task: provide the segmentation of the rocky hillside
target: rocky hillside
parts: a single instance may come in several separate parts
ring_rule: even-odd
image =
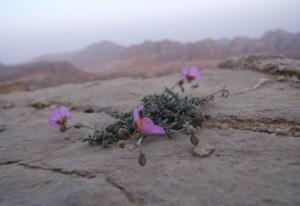
[[[147,79],[122,78],[104,81],[97,81],[74,85],[66,85],[29,92],[23,92],[0,96],[0,206],[55,205],[83,205],[87,206],[102,205],[196,205],[299,205],[300,201],[300,155],[300,94],[299,83],[282,77],[286,74],[273,74],[248,68],[203,70],[198,89],[187,90],[187,94],[198,96],[206,95],[225,86],[231,93],[227,99],[217,97],[212,103],[202,108],[205,115],[205,123],[197,132],[200,142],[200,146],[192,147],[188,136],[182,133],[176,133],[171,140],[164,136],[151,136],[144,138],[142,146],[148,160],[145,167],[139,166],[136,159],[138,152],[120,148],[115,145],[109,148],[98,146],[90,146],[82,141],[91,131],[87,129],[72,129],[65,133],[61,133],[47,125],[48,111],[52,105],[65,105],[72,109],[73,122],[81,122],[102,129],[115,119],[116,115],[132,109],[144,95],[162,91],[165,86],[173,85],[180,78],[179,74]],[[206,146],[213,148],[214,152],[201,157],[194,155],[193,151],[201,151]]]
[[[193,43],[183,43],[167,40],[159,41],[155,42],[151,41],[146,41],[140,44],[125,47],[109,41],[105,41],[97,43],[75,52],[62,54],[46,55],[35,59],[34,63],[22,64],[15,66],[5,66],[0,64],[0,85],[4,80],[7,88],[7,84],[16,81],[26,83],[30,89],[35,89],[58,85],[66,83],[72,83],[81,82],[98,79],[103,79],[116,78],[124,76],[137,77],[154,77],[171,74],[178,71],[183,67],[194,65],[200,68],[216,68],[221,60],[230,56],[235,55],[247,54],[255,52],[266,54],[283,55],[300,58],[300,33],[292,34],[279,30],[267,32],[262,38],[256,39],[252,39],[244,37],[233,38],[233,40],[223,39],[217,41],[209,39]],[[23,87],[14,87],[23,89]]]
[[[238,37],[231,40],[227,39],[216,40],[208,39],[192,43],[182,43],[168,40],[158,41],[146,41],[142,43],[126,47],[107,41],[100,42],[78,51],[72,53],[48,55],[37,58],[37,60],[58,61],[66,61],[70,62],[79,68],[95,72],[110,73],[116,73],[147,74],[149,69],[156,68],[155,74],[159,71],[162,73],[167,73],[174,72],[170,65],[179,64],[186,64],[195,63],[200,67],[208,65],[213,67],[217,66],[219,60],[230,56],[253,53],[278,54],[296,58],[300,58],[300,33],[293,34],[280,30],[266,32],[261,38],[257,38]]]
[[[63,54],[59,54],[47,55],[36,58],[35,61],[66,61],[71,63],[79,68],[94,67],[100,67],[104,65],[108,64],[113,61],[120,59],[123,51],[124,47],[115,43],[108,41],[101,41],[103,42],[93,44],[81,50],[75,52]]]
[[[2,66],[2,69],[0,69],[0,87],[2,91],[4,86],[8,83],[15,82],[15,81],[19,82],[23,82],[29,86],[27,87],[31,90],[64,84],[69,83],[76,83],[94,80],[96,79],[95,75],[90,74],[86,72],[79,70],[69,63],[65,62],[37,62],[35,63],[31,63],[13,66]]]
[[[227,68],[234,69],[249,69],[257,71],[271,74],[275,75],[279,75],[282,77],[287,78],[295,82],[300,82],[300,60],[286,58],[282,56],[278,55],[268,55],[252,54],[250,55],[244,55],[233,57],[226,59],[219,64],[219,68],[229,69]]]

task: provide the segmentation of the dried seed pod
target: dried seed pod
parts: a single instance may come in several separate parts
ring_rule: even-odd
[[[142,166],[144,166],[145,165],[147,160],[146,161],[146,157],[144,153],[140,152],[138,159],[139,164]]]
[[[183,84],[184,86],[184,79],[183,79],[179,81],[178,84],[178,85],[182,92],[186,91],[185,90]]]
[[[125,140],[129,138],[130,136],[127,130],[123,128],[121,128],[118,130],[118,134],[120,138],[121,139]]]
[[[189,124],[187,124],[185,128],[185,131],[187,134],[194,135],[196,134],[197,130],[196,128]]]
[[[195,135],[191,135],[191,136],[190,140],[193,145],[198,145],[199,144],[199,140]]]
[[[222,95],[221,93],[222,97],[223,97],[227,98],[230,94],[229,90],[228,90],[224,88],[222,91]]]
[[[180,79],[182,80],[178,81],[178,85],[183,85],[184,83],[184,79]]]
[[[118,147],[123,148],[125,148],[126,142],[124,140],[120,140],[119,142],[118,140],[118,144],[117,142]]]

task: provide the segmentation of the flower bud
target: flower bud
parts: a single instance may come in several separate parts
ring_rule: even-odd
[[[144,153],[140,152],[139,156],[138,161],[141,166],[144,166],[145,165],[147,160],[146,161],[146,157]]]
[[[130,136],[127,130],[123,128],[121,128],[118,130],[118,134],[120,138],[120,139],[125,140],[129,138]]]
[[[191,135],[191,136],[190,140],[193,145],[198,145],[199,144],[199,140],[195,135]]]

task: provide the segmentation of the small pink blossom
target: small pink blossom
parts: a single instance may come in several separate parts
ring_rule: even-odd
[[[194,80],[199,80],[200,78],[200,72],[197,67],[193,66],[194,67],[187,67],[182,69],[181,73],[184,79],[185,79],[189,82],[193,81]]]
[[[164,128],[163,128],[158,125],[154,124],[154,122],[148,117],[140,117],[140,112],[144,110],[144,105],[141,104],[141,105],[136,106],[133,111],[133,119],[134,117],[133,123],[136,128],[141,132],[141,134],[147,135],[156,134],[165,134],[165,132]]]
[[[56,128],[58,128],[62,131],[64,131],[65,130],[67,125],[67,121],[71,119],[71,114],[67,107],[61,106],[57,106],[59,107],[56,107],[49,112],[48,122],[49,126]]]

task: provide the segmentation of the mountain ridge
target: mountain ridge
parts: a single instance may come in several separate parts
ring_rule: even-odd
[[[0,71],[0,84],[6,84],[16,82],[23,82],[27,84],[29,90],[33,90],[41,88],[49,87],[69,83],[78,83],[88,81],[95,80],[97,77],[84,71],[78,69],[68,62],[47,62],[36,62],[19,65],[13,66],[4,66]]]
[[[21,81],[25,82],[30,90],[69,83],[76,83],[99,79],[109,79],[123,76],[140,77],[155,77],[177,72],[183,67],[193,65],[201,69],[206,68],[216,68],[222,60],[232,56],[242,55],[254,53],[282,55],[294,58],[300,58],[300,32],[296,33],[289,33],[282,30],[267,31],[261,38],[238,37],[231,39],[224,38],[219,40],[207,39],[191,43],[184,43],[166,39],[159,41],[154,41],[148,40],[141,43],[128,46],[124,46],[107,40],[92,44],[78,51],[59,54],[46,55],[35,58],[32,62],[11,66],[0,64],[0,83],[8,83],[14,81]]]
[[[300,32],[296,33],[290,33],[280,29],[267,31],[261,38],[251,38],[240,36],[230,39],[223,38],[218,40],[210,39],[208,38],[200,41],[185,43],[167,39],[156,41],[147,40],[141,43],[128,46],[124,46],[107,40],[92,44],[80,50],[59,55],[55,54],[49,54],[34,59],[34,61],[39,61],[43,60],[50,61],[67,61],[73,64],[80,69],[96,72],[109,72],[109,70],[121,70],[127,66],[128,62],[137,60],[157,64],[167,63],[174,61],[217,60],[241,54],[258,53],[281,54],[291,57],[300,58]]]

